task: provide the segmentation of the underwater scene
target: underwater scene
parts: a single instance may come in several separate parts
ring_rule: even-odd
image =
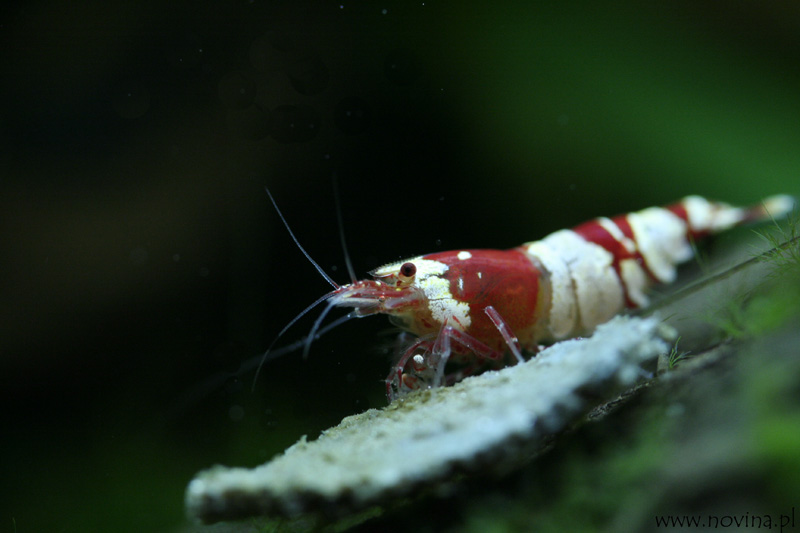
[[[13,2],[2,10],[0,155],[0,324],[2,532],[90,532],[515,531],[800,530],[800,220],[795,200],[800,192],[800,6],[790,2],[497,2],[411,1],[65,2]],[[532,286],[504,251],[511,249],[539,274]],[[571,227],[545,243],[515,248]]]

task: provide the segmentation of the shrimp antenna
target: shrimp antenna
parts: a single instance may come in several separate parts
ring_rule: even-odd
[[[264,353],[257,367],[253,381],[251,392],[254,392],[256,383],[260,373],[261,369],[266,361],[272,349],[275,344],[287,330],[312,309],[322,302],[328,299],[336,293],[332,292],[322,296],[304,309],[287,324],[278,334]],[[295,350],[301,346],[299,345],[294,348]],[[305,338],[302,345],[304,346]]]
[[[265,185],[265,190],[269,197],[276,211],[294,242],[300,250],[322,276],[329,283],[337,290],[339,286],[311,257],[301,245],[291,229],[288,223],[282,214],[268,188]]]
[[[348,273],[352,282],[355,283],[357,280],[347,248],[343,223],[341,204],[338,188],[338,181],[335,172],[333,175],[333,191],[340,239],[346,266]]]
[[[331,309],[336,305],[336,300],[328,303],[327,307],[323,310],[313,325],[311,331],[307,337],[304,344],[303,355],[303,359],[307,359],[310,348],[313,341],[318,335],[318,330],[322,322]]]
[[[220,372],[194,385],[182,393],[166,410],[165,416],[169,420],[173,420],[218,388],[227,380],[232,377],[237,378],[242,374],[256,367],[260,368],[267,360],[273,360],[302,348],[307,340],[303,338],[298,341],[273,351],[268,351],[269,359],[266,358],[267,354],[251,357],[246,360],[235,373],[227,372]],[[318,338],[347,321],[356,317],[351,313],[340,317],[319,330],[316,334]]]

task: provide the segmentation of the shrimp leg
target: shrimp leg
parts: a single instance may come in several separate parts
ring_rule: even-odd
[[[451,383],[460,380],[473,373],[487,362],[500,362],[504,357],[503,351],[493,349],[474,337],[445,323],[435,341],[430,339],[420,339],[405,351],[386,380],[386,391],[390,401],[398,396],[418,388],[439,386],[444,383]],[[487,306],[484,310],[503,337],[509,349],[518,362],[523,362],[519,341],[501,315],[491,306]],[[445,375],[445,367],[451,355],[459,356],[473,353],[476,357],[475,364],[469,365],[450,375]]]

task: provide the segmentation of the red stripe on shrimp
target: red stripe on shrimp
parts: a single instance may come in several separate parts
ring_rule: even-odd
[[[649,282],[641,277],[630,274],[638,269],[647,274],[650,279],[654,279],[637,247],[633,237],[633,233],[624,215],[613,219],[599,218],[582,224],[574,228],[573,231],[588,241],[600,245],[613,255],[613,267],[622,284],[626,307],[634,308],[648,303],[638,296]]]

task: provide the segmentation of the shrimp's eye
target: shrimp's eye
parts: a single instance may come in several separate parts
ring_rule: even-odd
[[[411,277],[415,275],[416,271],[416,266],[412,262],[408,262],[403,264],[400,268],[400,274],[405,277]]]

